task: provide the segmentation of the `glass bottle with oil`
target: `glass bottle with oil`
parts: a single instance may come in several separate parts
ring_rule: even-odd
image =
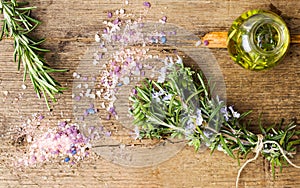
[[[240,17],[235,20],[230,29],[228,33],[227,46],[230,55],[233,60],[244,68],[252,70],[262,70],[270,68],[274,66],[280,62],[283,58],[287,51],[289,47],[290,39],[289,31],[284,21],[279,16],[272,12],[261,10],[252,10],[242,14]]]

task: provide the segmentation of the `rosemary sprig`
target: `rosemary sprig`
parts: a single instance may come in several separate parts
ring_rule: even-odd
[[[39,47],[46,39],[35,40],[27,35],[34,30],[40,23],[40,21],[34,18],[32,18],[30,14],[32,10],[37,7],[27,7],[23,6],[27,3],[20,3],[15,0],[6,1],[0,0],[0,13],[3,14],[2,29],[0,35],[0,40],[2,40],[3,36],[14,39],[14,61],[18,63],[18,70],[20,70],[21,63],[23,64],[24,72],[23,81],[25,81],[28,74],[33,85],[34,89],[40,99],[41,95],[43,95],[47,106],[50,111],[49,101],[48,97],[54,102],[56,102],[55,94],[60,93],[64,90],[60,85],[54,78],[49,75],[49,73],[58,72],[63,72],[67,70],[59,70],[50,68],[45,62],[45,60],[42,56],[42,54],[49,51],[49,50]]]
[[[260,123],[261,131],[260,135],[247,130],[247,124],[242,121],[251,111],[241,114],[237,112],[231,107],[226,106],[218,97],[214,98],[208,93],[211,88],[208,88],[201,74],[194,72],[179,62],[171,67],[171,72],[167,74],[168,79],[163,83],[158,83],[152,80],[146,80],[142,85],[136,87],[136,93],[129,98],[132,102],[132,107],[130,111],[134,118],[134,123],[139,129],[139,138],[155,138],[174,137],[185,138],[189,144],[197,150],[203,143],[210,148],[212,152],[217,149],[236,159],[247,156],[250,152],[260,153],[271,163],[273,176],[277,165],[282,168],[283,164],[291,163],[287,157],[294,157],[296,150],[296,146],[300,144],[300,131],[296,129],[296,124],[293,122],[283,128],[283,122],[264,129]],[[193,79],[196,75],[197,79]]]

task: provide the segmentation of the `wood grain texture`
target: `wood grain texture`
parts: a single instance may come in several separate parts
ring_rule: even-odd
[[[17,147],[11,145],[10,139],[13,134],[12,128],[23,123],[32,113],[42,112],[51,124],[56,125],[59,120],[66,119],[74,119],[73,110],[72,91],[68,90],[58,97],[58,103],[53,105],[53,112],[48,112],[43,100],[37,100],[30,84],[27,80],[28,89],[22,91],[22,72],[16,71],[16,66],[12,61],[13,45],[11,41],[0,41],[0,48],[0,187],[109,187],[234,187],[236,174],[239,168],[236,161],[220,152],[216,152],[211,156],[207,150],[196,154],[192,148],[184,148],[172,158],[160,164],[149,167],[139,168],[134,168],[117,165],[102,158],[91,158],[85,161],[77,167],[69,168],[56,163],[44,165],[38,168],[31,168],[21,172],[12,168],[9,164],[15,155],[19,152]],[[143,1],[139,0],[129,0],[130,5],[126,8],[123,0],[88,0],[83,1],[67,0],[33,0],[29,3],[39,8],[33,12],[34,16],[43,21],[43,23],[34,35],[48,39],[44,46],[52,51],[45,56],[47,60],[53,68],[66,68],[71,71],[55,76],[63,85],[72,88],[73,79],[72,75],[80,63],[90,45],[95,33],[102,30],[104,26],[102,23],[106,17],[107,12],[124,6],[128,12],[138,14]],[[248,119],[256,120],[261,112],[266,125],[277,122],[283,117],[287,120],[300,118],[300,87],[299,44],[293,44],[284,61],[273,69],[268,71],[256,72],[247,71],[232,62],[226,49],[212,49],[211,52],[216,58],[222,71],[226,85],[227,103],[232,104],[240,111],[254,110]],[[207,32],[218,31],[226,32],[235,18],[245,11],[256,8],[269,9],[270,3],[282,11],[282,15],[290,29],[291,33],[300,33],[300,0],[277,0],[271,1],[247,0],[153,0],[151,9],[147,16],[148,20],[158,21],[164,15],[168,16],[168,22],[182,27],[199,36],[204,36]],[[296,188],[300,186],[300,171],[291,167],[283,167],[283,173],[278,173],[274,181],[272,177],[269,164],[261,157],[256,161],[250,164],[242,174],[240,187],[255,187],[279,188],[283,187]],[[293,161],[300,165],[300,156],[298,153]],[[253,125],[250,129],[257,130],[257,122],[253,121]],[[9,95],[4,95],[7,90]]]

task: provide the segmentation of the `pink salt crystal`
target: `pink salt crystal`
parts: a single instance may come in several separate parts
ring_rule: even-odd
[[[120,71],[121,69],[121,67],[120,66],[116,66],[114,69],[114,73],[116,73]]]
[[[121,77],[121,73],[119,72],[117,72],[116,75],[119,79]]]
[[[111,63],[112,66],[115,66],[116,64],[115,60],[114,62],[113,60]]]

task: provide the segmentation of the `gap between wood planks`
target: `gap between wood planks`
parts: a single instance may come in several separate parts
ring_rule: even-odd
[[[204,41],[206,40],[209,42],[207,46],[209,48],[227,48],[227,32],[221,32],[216,31],[218,32],[210,32],[204,35],[203,37],[199,37],[199,39],[201,38],[203,42]],[[72,42],[93,42],[96,40],[92,38],[77,37],[73,37],[71,38],[50,38],[46,39],[49,41],[53,41]],[[291,34],[290,44],[300,44],[300,34]],[[3,38],[9,40],[14,40],[11,38]]]

